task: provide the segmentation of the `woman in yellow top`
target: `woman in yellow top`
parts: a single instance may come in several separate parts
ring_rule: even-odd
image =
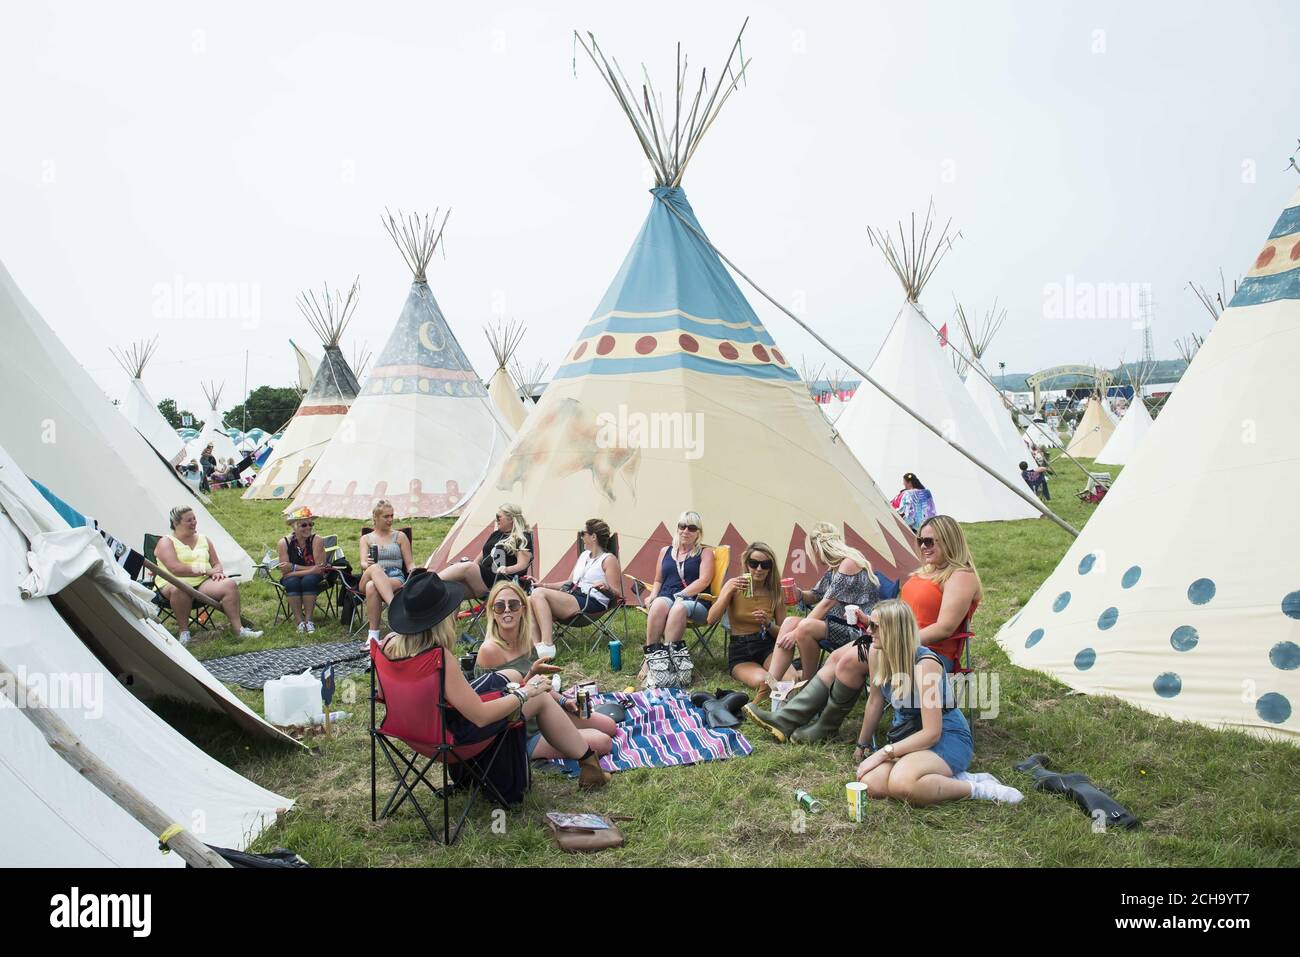
[[[172,509],[169,517],[172,533],[159,540],[155,553],[158,563],[176,578],[218,603],[229,619],[231,628],[236,638],[259,638],[263,632],[241,627],[240,598],[236,582],[226,576],[214,545],[204,536],[197,532],[197,517],[190,507],[180,506]],[[193,599],[188,592],[170,583],[163,583],[161,593],[169,602],[178,623],[180,642],[186,645],[190,640],[188,625]]]

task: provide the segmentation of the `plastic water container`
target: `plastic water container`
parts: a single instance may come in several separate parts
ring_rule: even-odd
[[[313,718],[324,713],[320,681],[309,670],[300,675],[289,675],[266,682],[264,686],[264,705],[265,717],[271,724],[279,726],[305,726],[312,723]]]

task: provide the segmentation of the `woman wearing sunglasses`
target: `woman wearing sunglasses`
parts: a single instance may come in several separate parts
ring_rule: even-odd
[[[561,670],[550,664],[548,659],[534,661],[531,637],[533,629],[528,598],[521,585],[511,581],[502,581],[494,585],[487,599],[488,617],[485,639],[477,654],[475,677],[490,672],[500,673],[508,680],[527,686],[536,676],[557,673]],[[575,703],[551,692],[552,697],[562,706],[585,741],[585,747],[599,757],[610,753],[617,723],[606,714],[594,713],[588,718],[577,717]],[[564,752],[548,739],[534,717],[530,717],[527,726],[529,756],[536,759],[575,757]],[[606,782],[610,776],[602,771]]]
[[[731,676],[749,687],[759,689],[754,701],[761,702],[770,694],[769,681],[774,680],[768,669],[772,661],[777,632],[785,618],[785,604],[778,581],[773,550],[763,542],[752,542],[742,555],[743,574],[727,581],[713,605],[708,609],[707,622],[712,625],[725,619],[724,626],[731,635],[728,650],[728,668]]]
[[[688,621],[703,625],[707,620],[709,603],[696,597],[709,589],[714,573],[714,552],[702,544],[703,532],[701,515],[689,510],[681,513],[677,525],[677,534],[672,545],[666,546],[659,552],[655,582],[642,601],[647,613],[647,639],[645,649],[647,673],[657,674],[660,686],[669,683],[667,676],[675,673],[688,682],[693,667],[684,638]]]
[[[608,608],[612,597],[621,594],[621,567],[617,558],[612,552],[613,536],[608,524],[598,518],[588,519],[579,533],[582,548],[569,579],[564,582],[534,584],[529,600],[535,625],[531,632],[536,643],[551,643],[554,619],[567,620],[581,614],[598,615]]]
[[[312,619],[316,600],[326,575],[333,571],[326,561],[323,542],[314,535],[314,516],[308,508],[302,506],[286,519],[293,532],[278,543],[280,579],[294,621],[299,632],[314,633],[315,627]]]
[[[460,583],[475,599],[485,597],[495,582],[517,578],[527,572],[533,558],[533,542],[521,506],[504,502],[496,511],[494,528],[482,546],[480,558],[476,561],[465,558],[439,570],[441,580]],[[426,568],[432,571],[433,556],[424,563]]]
[[[871,682],[863,729],[876,727],[888,702],[895,711],[886,745],[861,761],[855,776],[867,785],[869,796],[876,799],[895,798],[916,807],[969,798],[1018,803],[1023,797],[1020,791],[1000,783],[991,775],[966,773],[973,757],[973,743],[968,723],[955,701],[942,658],[919,641],[917,621],[910,607],[901,600],[881,601],[871,612],[863,629],[874,639],[868,654]]]

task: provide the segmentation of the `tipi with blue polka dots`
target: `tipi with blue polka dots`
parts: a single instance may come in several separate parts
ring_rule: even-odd
[[[1293,545],[1300,523],[1300,433],[1296,419],[1300,401],[1300,194],[1298,190],[1276,223],[1230,303],[1149,432],[1060,565],[1023,608],[1000,631],[997,638],[1016,664],[1051,674],[1077,690],[1110,695],[1164,716],[1300,743],[1300,565]]]

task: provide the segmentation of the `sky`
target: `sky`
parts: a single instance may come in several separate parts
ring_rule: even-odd
[[[225,382],[224,408],[250,387],[294,381],[290,337],[319,355],[321,346],[294,304],[300,290],[361,282],[361,303],[342,343],[380,353],[405,300],[411,275],[379,222],[382,210],[453,211],[429,281],[461,345],[485,379],[495,367],[482,327],[499,317],[527,324],[520,359],[555,366],[607,289],[650,208],[648,166],[611,93],[572,37],[589,29],[632,78],[643,62],[661,90],[669,90],[679,41],[692,69],[716,74],[744,19],[748,82],[726,104],[682,182],[710,239],[756,281],[860,365],[869,364],[903,302],[900,284],[867,239],[867,226],[891,226],[930,205],[960,234],[920,299],[933,323],[951,320],[955,299],[979,316],[996,301],[1008,316],[985,361],[1021,373],[1070,362],[1113,365],[1142,355],[1142,302],[1149,299],[1156,358],[1176,357],[1175,340],[1212,325],[1187,285],[1243,275],[1300,180],[1287,166],[1300,136],[1300,85],[1291,81],[1300,5],[1282,2],[1206,3],[678,3],[593,3],[66,3],[9,7],[0,40],[5,140],[0,153],[0,259],[28,298],[110,397],[122,396],[126,379],[107,351],[157,334],[160,349],[144,376],[149,391],[203,414],[202,381]],[[742,288],[786,356],[835,367],[840,363],[742,282]]]

